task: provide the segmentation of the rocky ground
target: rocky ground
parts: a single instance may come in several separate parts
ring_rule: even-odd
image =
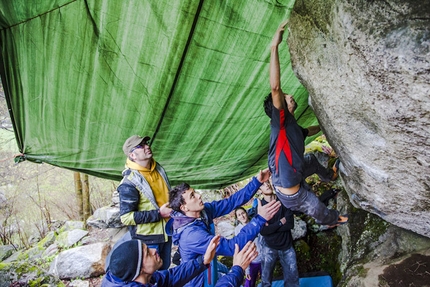
[[[357,279],[351,281],[345,286],[386,287],[423,287],[430,286],[430,249],[427,253],[419,254],[415,254],[399,259],[397,263],[392,263],[380,264],[373,262],[368,263],[363,266],[363,271],[365,274]],[[102,278],[91,278],[84,280],[77,280],[71,281],[63,280],[64,286],[77,287],[100,287],[101,285]],[[94,242],[105,240],[108,235],[107,230],[96,229],[91,231],[89,237]],[[226,218],[224,222],[230,222],[230,219]],[[14,287],[21,286],[23,285],[9,285]],[[228,264],[229,260],[224,260],[222,261]]]

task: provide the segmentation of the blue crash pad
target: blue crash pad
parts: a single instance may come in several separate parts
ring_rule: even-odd
[[[321,276],[309,277],[299,278],[300,286],[301,287],[331,287],[333,286],[331,277],[328,275],[324,275],[326,276]]]
[[[332,280],[330,276],[328,275],[324,275],[326,276],[321,276],[307,277],[299,278],[300,287],[333,287]],[[279,280],[277,281],[273,281],[272,283],[272,287],[281,287],[285,286],[283,280]],[[261,283],[257,286],[261,287]]]

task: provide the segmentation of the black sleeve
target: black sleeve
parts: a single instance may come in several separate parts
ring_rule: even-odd
[[[133,212],[133,217],[136,224],[148,223],[153,222],[157,222],[162,219],[157,209],[149,210],[139,211],[140,193],[136,188],[130,185],[125,184],[121,184],[117,189],[119,194],[120,202],[120,215],[122,216],[127,214]],[[130,223],[125,225],[131,225]]]
[[[267,226],[265,225],[261,228],[260,233],[262,235],[269,235],[276,232],[283,226],[279,219],[275,222],[267,225]]]

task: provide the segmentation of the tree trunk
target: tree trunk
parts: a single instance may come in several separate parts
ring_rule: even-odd
[[[89,217],[91,212],[90,198],[89,185],[89,181],[88,176],[87,174],[83,174],[83,187],[82,191],[83,201],[83,219],[86,227],[86,221]]]
[[[76,195],[78,207],[78,212],[80,220],[83,220],[83,198],[82,185],[79,172],[74,172],[74,176],[75,188]]]

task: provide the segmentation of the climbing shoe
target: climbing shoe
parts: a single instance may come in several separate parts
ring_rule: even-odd
[[[338,220],[337,224],[332,225],[328,225],[324,226],[327,227],[324,229],[331,229],[341,225],[343,225],[347,223],[348,223],[348,215],[340,215],[338,219]]]

